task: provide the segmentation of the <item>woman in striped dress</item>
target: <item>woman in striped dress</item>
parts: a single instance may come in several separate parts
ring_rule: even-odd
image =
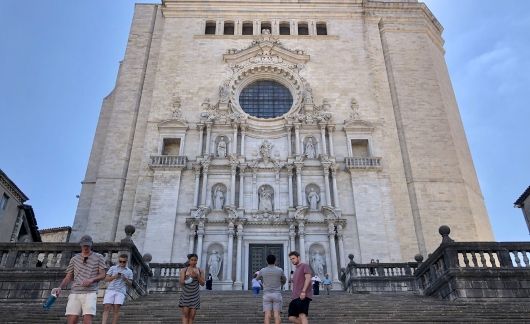
[[[200,308],[200,296],[199,292],[200,288],[199,285],[204,286],[205,282],[205,278],[204,273],[201,269],[197,267],[198,257],[196,254],[189,254],[187,257],[189,266],[180,271],[179,281],[182,291],[179,300],[179,307],[181,308],[182,316],[182,324],[192,324],[196,314],[196,310]]]

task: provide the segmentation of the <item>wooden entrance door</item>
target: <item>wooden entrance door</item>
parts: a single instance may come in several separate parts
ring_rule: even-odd
[[[276,256],[276,265],[281,268],[284,269],[283,258],[283,244],[249,244],[249,264],[248,285],[248,289],[251,290],[252,288],[252,283],[253,275],[258,271],[267,265],[266,257],[271,254]]]

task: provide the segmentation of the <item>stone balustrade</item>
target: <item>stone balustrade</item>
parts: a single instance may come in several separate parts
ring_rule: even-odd
[[[150,279],[149,288],[149,292],[164,292],[179,291],[180,289],[179,282],[179,273],[180,269],[184,268],[186,264],[180,263],[151,263],[150,266],[153,272],[153,276]]]
[[[350,169],[380,169],[381,167],[381,157],[346,157],[345,160],[346,167]]]
[[[351,292],[381,292],[404,291],[412,291],[417,289],[415,278],[413,274],[418,265],[416,262],[402,263],[378,263],[358,264],[353,261],[354,255],[349,254],[350,261],[346,268],[341,269],[341,280],[344,290]]]
[[[442,243],[429,257],[426,261],[419,266],[415,273],[421,291],[426,295],[453,300],[461,298],[513,298],[530,297],[530,242],[455,242],[449,238],[450,229],[443,225],[439,230],[443,238]]]
[[[186,156],[168,155],[151,155],[150,158],[149,166],[152,168],[173,168],[184,167],[186,164],[187,159]]]
[[[53,287],[57,287],[65,276],[65,271],[72,256],[81,251],[78,243],[38,243],[0,243],[0,280],[2,284],[0,288],[0,299],[37,299],[47,297]],[[129,255],[129,262],[128,267],[132,269],[134,275],[132,288],[128,290],[129,298],[134,299],[147,293],[148,279],[152,274],[148,264],[149,260],[142,257],[133,242],[126,239],[121,242],[97,243],[93,244],[93,250],[103,255],[108,266],[116,264],[119,255],[123,253]],[[104,291],[104,283],[100,283],[100,291]],[[68,290],[64,290],[63,296],[68,295]]]

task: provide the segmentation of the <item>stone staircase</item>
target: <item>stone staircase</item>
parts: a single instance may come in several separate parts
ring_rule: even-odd
[[[310,307],[310,322],[321,324],[360,323],[530,323],[530,299],[493,299],[479,302],[467,301],[443,301],[409,293],[375,294],[350,294],[335,291],[329,296],[323,295],[315,296]],[[196,323],[262,323],[261,296],[255,298],[251,292],[202,291],[201,296],[201,307],[196,317]],[[127,303],[122,309],[120,323],[180,323],[180,312],[177,306],[179,294],[169,293],[167,294],[152,294]],[[40,301],[7,300],[0,303],[1,323],[65,323],[64,313],[66,298],[60,298],[50,311],[43,311]],[[287,323],[287,307],[290,293],[285,292],[282,322]],[[100,323],[103,306],[99,304],[95,323]]]

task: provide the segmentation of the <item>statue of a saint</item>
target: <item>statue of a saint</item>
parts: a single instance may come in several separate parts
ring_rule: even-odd
[[[219,280],[219,278],[218,277],[222,261],[221,257],[216,250],[213,250],[212,253],[209,258],[208,262],[209,268],[209,272],[214,280]]]
[[[214,209],[218,210],[222,210],[224,205],[224,193],[221,188],[220,186],[217,186],[214,193]]]
[[[217,148],[217,153],[218,157],[223,158],[227,157],[226,156],[227,150],[227,144],[223,137],[222,136],[218,143]]]
[[[224,85],[219,86],[219,98],[220,102],[224,103],[228,101],[229,93],[229,87],[227,83],[222,84]]]
[[[313,187],[312,189],[311,187],[309,194],[308,193],[307,198],[311,210],[317,210],[318,203],[320,199],[319,195],[318,194]]]
[[[273,192],[269,188],[263,187],[260,189],[259,196],[259,204],[258,209],[264,211],[272,211],[273,209]]]
[[[305,155],[308,157],[306,158],[312,159],[316,158],[315,146],[314,146],[312,137],[310,137],[307,141],[305,148]]]
[[[315,274],[316,275],[321,278],[324,278],[324,271],[325,261],[318,251],[314,253],[313,254],[311,258],[311,265]]]

